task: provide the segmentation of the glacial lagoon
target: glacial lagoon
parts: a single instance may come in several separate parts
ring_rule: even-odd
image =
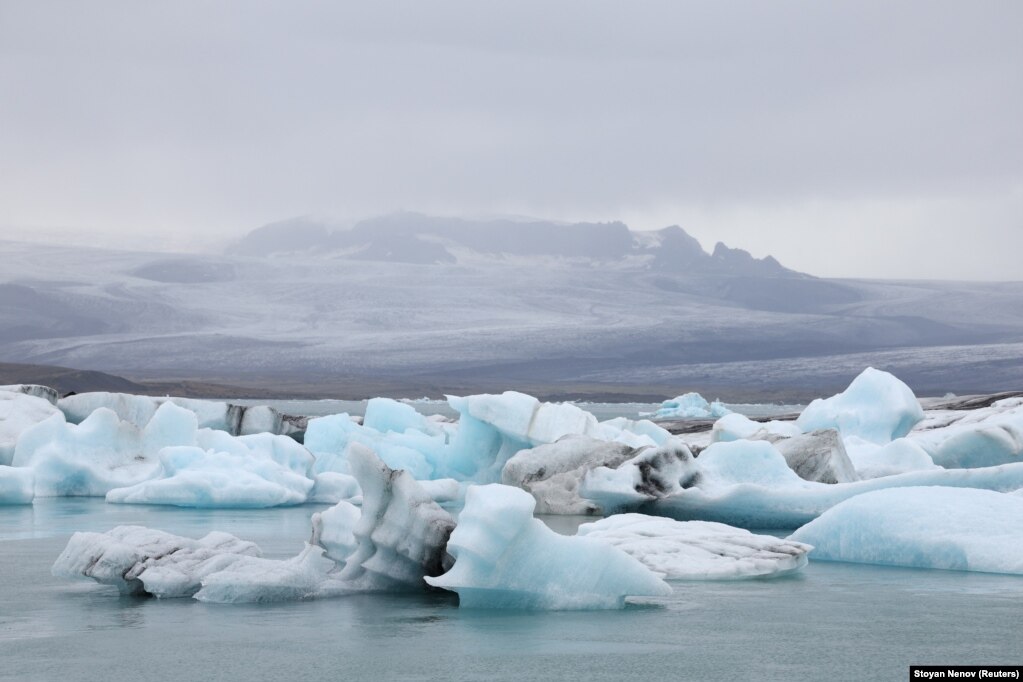
[[[640,601],[619,612],[528,612],[458,609],[456,596],[444,593],[359,595],[318,601],[233,605],[119,596],[115,589],[88,581],[70,582],[52,577],[49,569],[73,531],[104,531],[121,524],[138,524],[196,538],[217,529],[257,542],[268,557],[285,558],[298,552],[309,535],[309,517],[323,505],[257,510],[218,510],[106,504],[102,499],[40,498],[32,505],[0,507],[0,680],[102,679],[263,680],[297,679],[436,680],[626,679],[904,680],[911,664],[1018,664],[1023,657],[1023,579],[1016,576],[814,562],[795,574],[774,579],[727,582],[672,582],[673,596]],[[584,517],[545,517],[557,532],[572,533]]]

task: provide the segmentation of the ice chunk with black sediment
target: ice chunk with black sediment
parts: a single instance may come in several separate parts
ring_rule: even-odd
[[[682,441],[673,437],[660,447],[643,449],[635,456],[614,467],[596,467],[585,474],[579,488],[579,496],[595,503],[606,513],[627,509],[677,494],[685,488],[693,484],[696,471],[693,454]]]
[[[814,545],[811,559],[925,568],[1000,573],[1023,574],[1023,497],[984,490],[943,487],[908,487],[866,493],[837,505],[795,532],[790,539]]]
[[[427,587],[423,577],[440,575],[450,565],[451,559],[444,548],[456,523],[451,515],[439,506],[407,471],[392,469],[382,462],[371,449],[354,444],[349,453],[350,466],[363,491],[362,513],[352,531],[357,543],[355,551],[348,556],[340,578],[357,590],[421,589]]]
[[[823,429],[788,438],[774,441],[775,446],[785,459],[790,468],[799,476],[805,480],[826,483],[845,483],[859,480],[860,476],[850,459],[839,433],[836,429]]]
[[[806,407],[796,422],[797,426],[804,431],[834,428],[838,429],[843,437],[856,436],[878,444],[883,444],[907,435],[913,427],[925,417],[919,402],[911,389],[892,374],[872,368],[867,368],[851,382],[845,391],[829,398],[815,400]]]
[[[834,506],[858,495],[881,489],[920,486],[940,486],[987,489],[1004,492],[1023,487],[1023,463],[963,470],[925,470],[848,483],[826,484],[803,480],[794,473],[774,446],[766,441],[737,441],[715,444],[703,451],[695,463],[695,472],[688,487],[668,496],[650,500],[644,511],[681,520],[709,520],[746,528],[795,528],[807,523]],[[601,501],[601,495],[612,496],[614,491],[587,490],[584,483],[583,494]],[[625,511],[637,506],[621,505]]]
[[[640,562],[614,547],[595,539],[557,535],[532,515],[536,500],[522,489],[496,484],[469,487],[464,508],[459,517],[459,525],[451,535],[447,550],[455,557],[455,564],[443,575],[425,579],[432,585],[457,592],[460,606],[466,608],[568,609],[600,609],[623,608],[627,597],[664,596],[671,593],[671,588]]]
[[[149,594],[161,597],[190,597],[200,589],[201,582],[206,576],[224,569],[240,559],[260,556],[259,546],[222,532],[213,532],[198,540],[177,536],[161,531],[138,526],[119,526],[105,533],[80,532],[73,534],[64,550],[53,565],[53,576],[69,578],[89,578],[103,584],[116,586],[124,594]]]
[[[504,466],[501,479],[502,483],[522,488],[534,496],[537,503],[536,512],[542,514],[596,514],[602,512],[598,504],[580,497],[578,490],[582,478],[592,469],[599,467],[615,468],[635,456],[637,449],[620,442],[599,440],[585,435],[568,435],[551,444],[542,445],[516,453]]]
[[[633,513],[612,516],[593,523],[582,524],[576,535],[600,540],[620,549],[668,579],[703,580],[721,580],[776,576],[794,571],[806,565],[810,545],[766,535],[757,535],[745,530],[718,523],[698,521],[681,522],[663,518]]]

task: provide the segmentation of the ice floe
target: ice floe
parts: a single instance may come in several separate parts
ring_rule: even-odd
[[[834,507],[815,520],[796,531],[789,539],[814,545],[811,559],[954,570],[1023,574],[1023,498],[992,491],[943,487],[911,487],[877,491],[857,496]]]

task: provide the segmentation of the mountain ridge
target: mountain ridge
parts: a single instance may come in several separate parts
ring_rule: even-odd
[[[351,259],[430,265],[455,264],[462,250],[494,258],[519,257],[549,257],[567,259],[583,259],[604,263],[638,259],[641,267],[659,271],[685,269],[701,275],[750,275],[780,277],[811,277],[785,267],[770,255],[759,259],[742,249],[729,247],[719,240],[710,253],[680,226],[674,225],[639,235],[621,221],[564,223],[535,219],[473,219],[434,216],[413,212],[397,212],[363,220],[346,229],[334,229],[324,220],[304,216],[262,225],[227,247],[225,255],[262,257],[267,255],[309,252]]]

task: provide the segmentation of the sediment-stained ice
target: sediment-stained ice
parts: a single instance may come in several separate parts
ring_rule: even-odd
[[[664,469],[660,475],[662,485],[636,487],[633,478],[605,468],[594,469],[584,479],[580,492],[583,497],[594,500],[604,509],[623,512],[637,510],[677,519],[714,521],[744,528],[795,528],[807,523],[835,505],[857,495],[879,489],[930,485],[1010,491],[1023,487],[1023,463],[963,470],[933,469],[846,483],[827,484],[807,481],[799,477],[771,443],[764,441],[736,441],[712,444],[688,466]],[[672,485],[663,485],[665,478],[682,477]]]
[[[883,444],[907,435],[914,426],[925,417],[917,398],[906,384],[889,373],[871,368],[867,368],[851,382],[845,391],[829,398],[813,400],[795,422],[804,432],[835,427],[845,437],[856,436],[878,444]]]
[[[104,408],[114,411],[121,420],[134,424],[138,428],[144,427],[163,404],[172,403],[193,413],[196,417],[200,428],[207,428],[226,432],[232,435],[244,435],[267,432],[279,435],[300,434],[304,431],[304,419],[289,417],[268,406],[242,406],[218,401],[173,397],[154,397],[120,393],[98,392],[87,392],[61,398],[57,403],[70,423],[79,424],[97,409]]]
[[[190,597],[199,590],[203,578],[242,559],[261,555],[258,546],[222,532],[213,532],[198,540],[177,536],[161,531],[138,526],[119,526],[105,533],[80,532],[73,534],[64,550],[53,565],[53,576],[69,578],[90,578],[103,584],[114,585],[125,594],[149,594],[161,597]]]
[[[501,480],[502,484],[520,487],[533,495],[537,503],[536,512],[542,514],[595,514],[601,511],[599,505],[580,496],[578,490],[582,478],[592,469],[599,467],[615,468],[636,455],[637,449],[620,442],[599,440],[585,435],[568,435],[556,442],[520,451],[510,458],[503,468]]]
[[[641,449],[637,455],[614,467],[600,466],[586,472],[579,487],[580,496],[595,503],[606,513],[632,508],[659,499],[677,494],[694,483],[697,469],[692,453],[682,441],[676,438],[671,438],[659,447]]]
[[[349,454],[350,464],[363,492],[363,503],[360,517],[352,529],[357,545],[356,550],[345,558],[345,566],[339,577],[353,588],[365,591],[415,589],[425,589],[424,577],[439,575],[451,564],[445,548],[456,523],[451,515],[440,507],[408,472],[389,468],[369,449],[355,444]]]
[[[859,480],[860,476],[849,457],[844,443],[836,429],[823,429],[792,437],[774,441],[775,447],[782,455],[791,469],[804,480],[826,483],[844,483]]]
[[[695,521],[684,522],[634,513],[617,515],[579,526],[577,535],[600,540],[620,549],[668,579],[703,580],[720,580],[775,576],[794,571],[806,565],[810,545],[766,535],[757,535],[745,530],[718,523]]]
[[[863,494],[837,505],[795,532],[789,539],[814,545],[811,559],[939,569],[1000,573],[1023,574],[1023,497],[984,490],[943,487],[906,487]]]
[[[524,490],[498,484],[469,487],[464,508],[448,544],[448,550],[455,558],[455,564],[443,575],[426,579],[431,585],[458,592],[460,606],[466,608],[573,609],[599,609],[622,608],[628,596],[663,596],[671,593],[671,588],[640,562],[608,544],[593,539],[558,535],[532,516],[536,501]]]

